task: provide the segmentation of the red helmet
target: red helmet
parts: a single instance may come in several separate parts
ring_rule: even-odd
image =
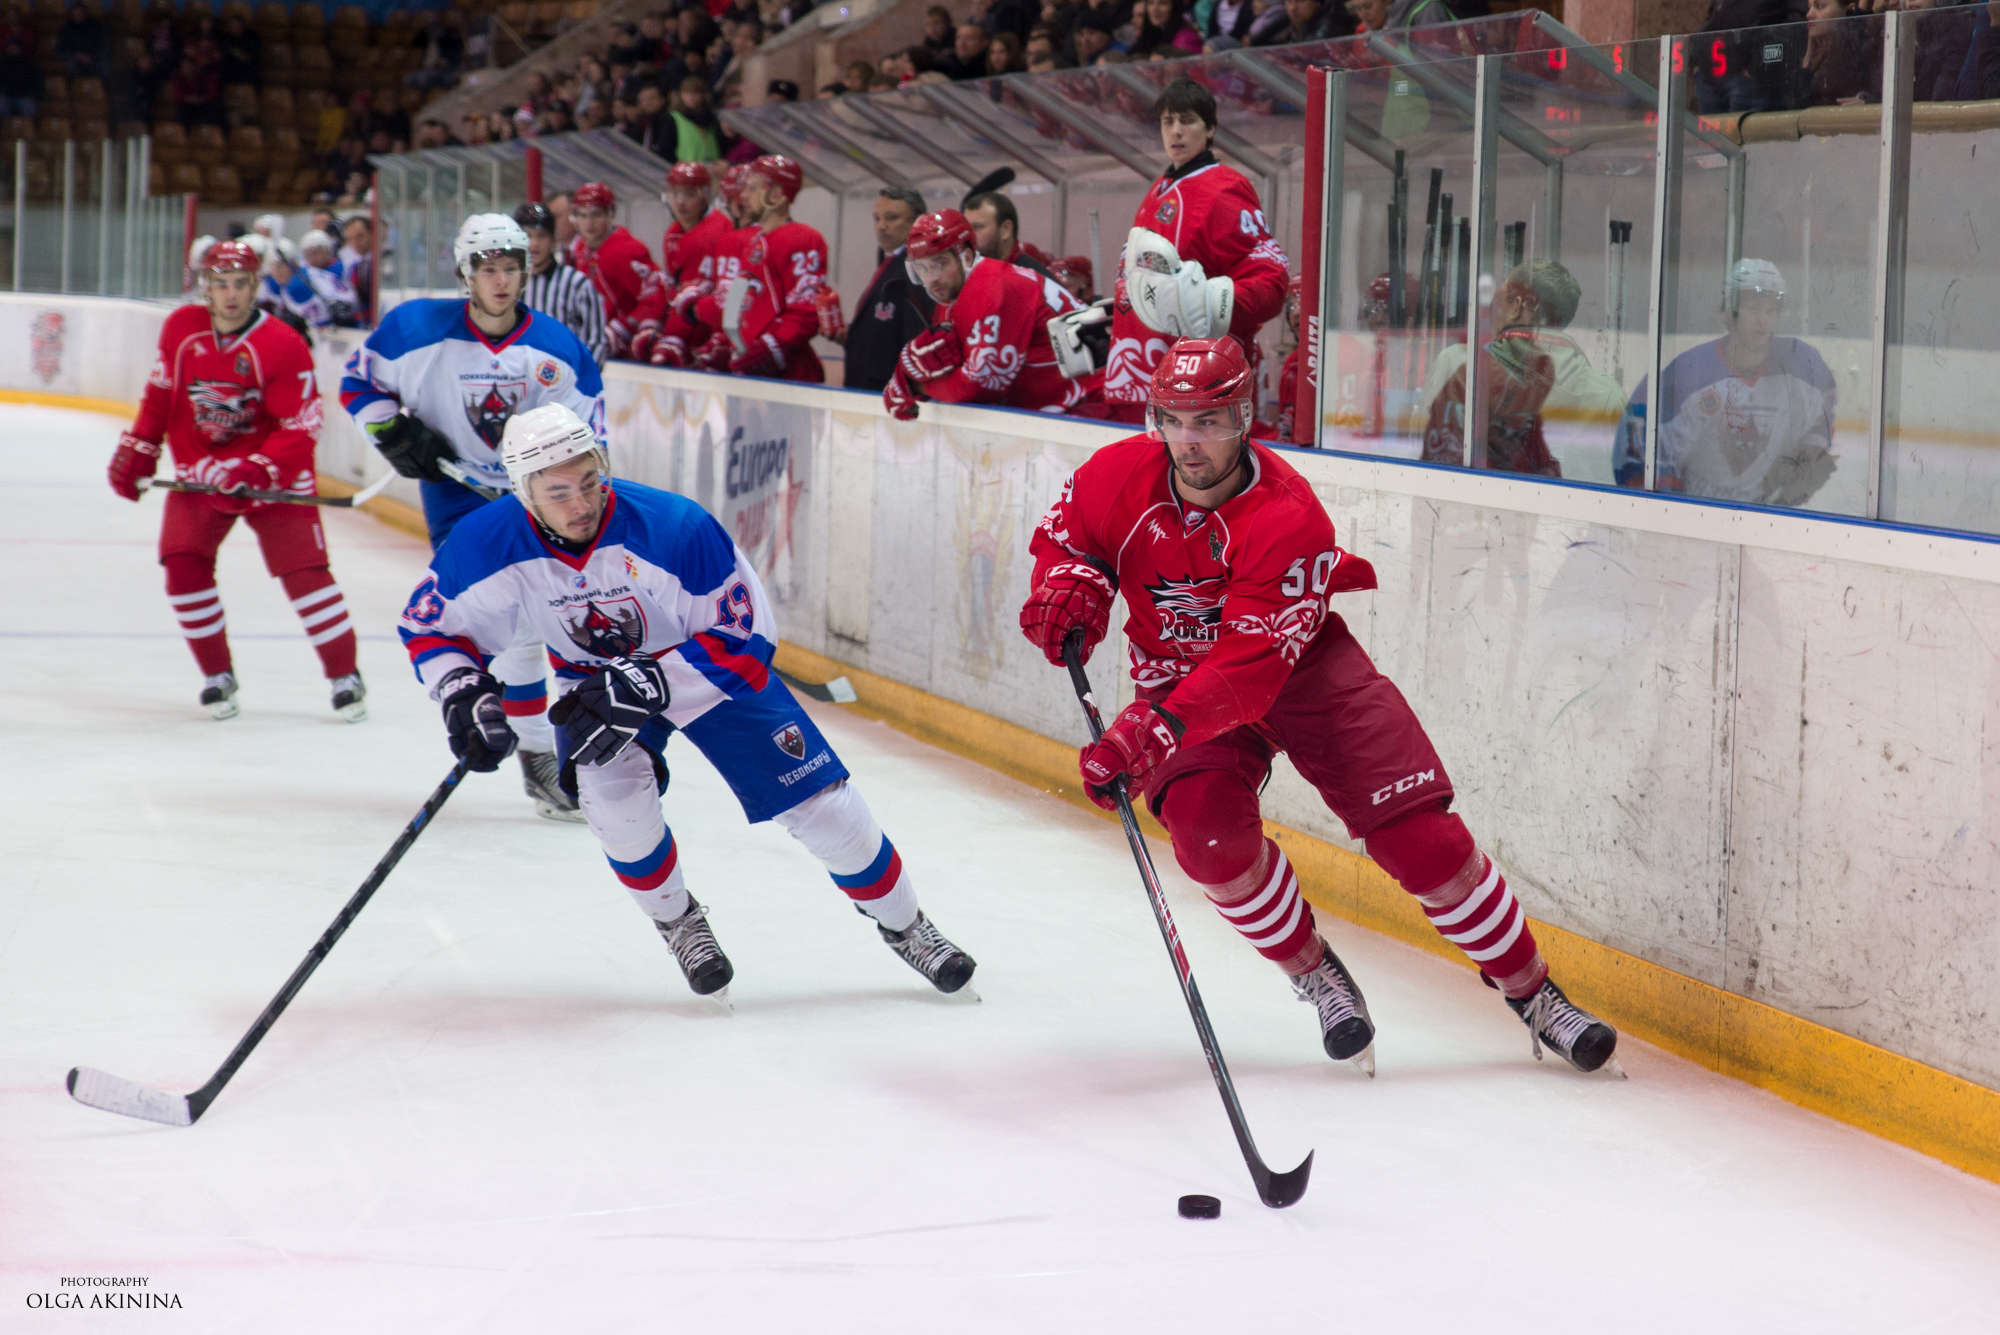
[[[1287,295],[1302,295],[1303,287],[1303,273],[1295,273],[1289,276],[1287,287]]]
[[[199,272],[245,271],[254,273],[261,271],[262,263],[255,251],[247,244],[238,240],[228,240],[215,243],[204,254],[199,265]]]
[[[1088,256],[1076,255],[1061,257],[1051,262],[1048,267],[1059,277],[1065,274],[1072,274],[1081,278],[1087,286],[1094,285],[1094,269]]]
[[[590,182],[579,186],[572,194],[572,206],[578,208],[599,208],[608,213],[616,211],[616,198],[611,186],[601,182]]]
[[[780,192],[788,202],[796,198],[803,185],[803,173],[798,163],[782,155],[768,154],[755,159],[749,166],[749,172],[758,175]]]
[[[720,190],[725,199],[733,202],[741,195],[744,181],[749,171],[749,165],[740,163],[731,166],[726,170],[721,181]]]
[[[1148,389],[1147,421],[1152,434],[1158,439],[1167,439],[1156,417],[1157,410],[1166,409],[1180,413],[1230,407],[1234,424],[1229,434],[1247,433],[1254,414],[1252,373],[1247,359],[1237,339],[1227,335],[1214,339],[1180,338],[1162,359]]]
[[[669,187],[676,186],[699,189],[706,189],[711,183],[711,177],[705,165],[699,162],[676,162],[667,175],[665,184]]]
[[[976,249],[970,225],[960,212],[948,209],[925,214],[915,221],[907,236],[908,255],[912,259],[926,258],[960,250]]]

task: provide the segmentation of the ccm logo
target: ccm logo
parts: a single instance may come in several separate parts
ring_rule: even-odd
[[[1405,793],[1420,785],[1434,781],[1436,777],[1436,771],[1428,770],[1415,773],[1377,791],[1372,796],[1372,804],[1379,805],[1393,795]]]

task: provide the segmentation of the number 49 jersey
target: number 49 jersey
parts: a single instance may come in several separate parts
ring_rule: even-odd
[[[1100,449],[1070,477],[1058,502],[1042,519],[1031,542],[1037,588],[1052,566],[1081,559],[1111,574],[1129,609],[1125,627],[1134,681],[1143,688],[1172,688],[1160,703],[1186,724],[1185,747],[1262,718],[1327,621],[1331,594],[1375,588],[1373,567],[1336,546],[1332,521],[1306,481],[1271,448],[1249,441],[1242,465],[1253,473],[1250,486],[1211,512],[1188,506],[1174,494],[1166,446],[1142,434]]]
[[[774,648],[773,613],[752,566],[713,517],[687,498],[622,480],[612,482],[599,537],[579,556],[550,544],[517,498],[509,495],[461,518],[402,613],[399,631],[419,678],[431,693],[456,668],[483,667],[510,644],[522,613],[541,633],[564,693],[614,657],[646,654],[663,665],[672,701],[665,716],[683,728],[719,705],[764,689]]]

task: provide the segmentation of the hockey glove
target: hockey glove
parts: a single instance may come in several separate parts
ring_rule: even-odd
[[[1158,768],[1176,751],[1186,726],[1171,714],[1143,700],[1125,708],[1098,742],[1081,750],[1080,769],[1087,793],[1095,804],[1108,811],[1117,809],[1113,785],[1120,776],[1125,778],[1128,797],[1142,795]]]
[[[691,321],[695,319],[694,307],[703,298],[712,296],[714,292],[714,284],[711,280],[702,279],[691,281],[683,285],[672,299],[672,312],[684,320]]]
[[[139,481],[154,477],[161,455],[160,443],[146,441],[129,432],[121,433],[116,451],[108,467],[109,482],[115,493],[134,502],[140,499]]]
[[[716,371],[726,369],[731,359],[733,350],[725,334],[717,332],[695,353],[694,364],[697,369]]]
[[[550,712],[551,721],[563,729],[569,755],[579,765],[599,765],[617,757],[649,721],[667,710],[670,695],[662,666],[647,655],[611,658],[598,673],[570,692]]]
[[[1023,634],[1040,649],[1051,664],[1061,667],[1065,663],[1063,646],[1071,630],[1081,627],[1084,631],[1083,658],[1087,663],[1090,653],[1107,633],[1111,606],[1116,590],[1113,581],[1101,567],[1086,561],[1072,561],[1052,566],[1024,605],[1018,618]]]
[[[918,416],[921,399],[910,384],[906,373],[898,365],[883,393],[884,404],[891,416],[902,421],[915,420]]]
[[[843,343],[847,334],[847,325],[840,296],[832,287],[828,286],[820,289],[814,297],[819,336],[836,343]]]
[[[688,357],[685,341],[679,335],[666,335],[657,340],[652,347],[649,358],[650,364],[657,367],[679,368],[687,365]]]
[[[631,340],[628,355],[630,360],[637,362],[650,362],[651,353],[656,345],[659,335],[659,326],[652,322],[647,322],[640,327]]]
[[[730,360],[728,369],[735,375],[772,378],[782,375],[786,367],[786,361],[778,342],[772,334],[766,332]]]
[[[917,335],[906,344],[899,358],[899,366],[912,381],[920,383],[941,377],[958,368],[962,360],[962,348],[952,325],[948,322]]]
[[[607,357],[620,360],[626,356],[634,332],[631,326],[622,319],[613,319],[606,324]]]
[[[456,461],[457,456],[449,441],[405,410],[383,423],[369,426],[376,448],[400,476],[438,483],[452,480],[441,468],[442,463]]]
[[[466,761],[469,771],[492,773],[515,748],[517,738],[508,722],[503,706],[501,684],[490,674],[471,668],[462,668],[445,677],[437,695],[442,706],[449,744],[454,756]]]
[[[191,470],[193,479],[197,484],[215,489],[218,494],[211,499],[211,504],[224,513],[243,514],[259,502],[231,494],[248,490],[271,491],[281,489],[277,467],[261,453],[227,459],[211,456],[200,461]]]

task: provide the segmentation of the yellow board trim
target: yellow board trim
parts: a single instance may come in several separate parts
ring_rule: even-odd
[[[127,418],[135,417],[139,407],[138,403],[96,397],[23,390],[0,389],[0,403],[40,405],[86,411]]]
[[[2000,1093],[1919,1062],[1545,923],[1531,920],[1543,953],[1568,993],[1627,1033],[1713,1070],[1990,1180],[2000,1182]],[[810,682],[846,675],[858,698],[849,708],[1106,817],[1082,793],[1074,748],[961,705],[789,644],[781,644],[774,660],[779,669]],[[1306,897],[1317,908],[1471,968],[1470,962],[1432,929],[1414,900],[1371,860],[1337,846],[1267,821],[1266,829],[1294,865]],[[1166,838],[1158,824],[1142,813],[1148,834]]]
[[[379,495],[360,505],[359,509],[392,528],[421,540],[428,541],[428,528],[421,511],[405,502],[383,495]],[[345,480],[318,474],[317,483],[320,494],[332,497],[352,496],[362,489],[358,486]]]

